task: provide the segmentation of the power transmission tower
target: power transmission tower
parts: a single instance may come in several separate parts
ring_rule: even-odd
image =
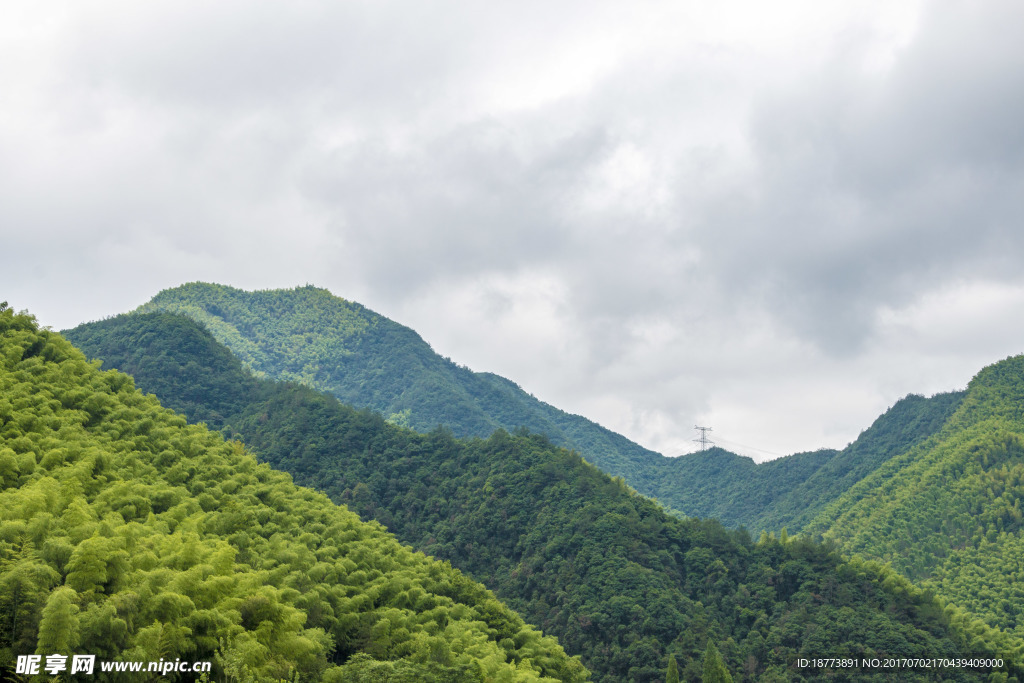
[[[701,451],[707,450],[709,445],[714,445],[714,442],[708,439],[707,432],[712,431],[712,428],[708,427],[696,426],[693,428],[701,432],[700,437],[693,440],[701,445]]]

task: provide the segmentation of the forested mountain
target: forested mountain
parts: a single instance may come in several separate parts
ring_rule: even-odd
[[[937,432],[958,407],[965,392],[948,392],[929,397],[910,395],[900,400],[881,416],[851,444],[827,460],[819,469],[764,509],[750,524],[756,528],[800,530],[826,507],[884,463],[927,439]]]
[[[714,447],[700,452],[663,460],[655,470],[661,474],[652,485],[651,494],[668,507],[690,516],[716,518],[728,527],[745,527],[755,533],[764,528],[776,531],[783,526],[761,527],[757,522],[760,515],[786,497],[836,455],[836,451],[825,450],[797,454],[758,464],[748,457],[742,456]]]
[[[293,289],[250,292],[215,284],[192,283],[161,292],[138,310],[142,312],[165,311],[184,314],[200,322],[257,375],[298,382],[332,394],[351,406],[371,408],[398,424],[426,432],[441,424],[458,436],[489,436],[498,427],[511,432],[520,427],[546,435],[553,443],[578,450],[604,471],[627,478],[633,485],[645,491],[662,456],[578,415],[568,414],[533,397],[510,380],[488,373],[476,373],[437,354],[415,331],[327,291],[310,286]]]
[[[788,529],[789,533],[798,531],[848,490],[890,459],[905,452],[938,432],[963,399],[964,392],[951,392],[927,398],[913,394],[903,398],[881,416],[851,444],[841,451],[827,450],[796,454],[757,464],[752,459],[715,448],[703,452],[662,461],[659,468],[662,473],[650,492],[668,506],[691,515],[718,518],[728,526],[744,526],[752,531]]]
[[[1024,357],[1017,356],[985,368],[972,381],[954,414],[935,435],[890,459],[842,495],[808,526],[809,531],[839,542],[844,549],[884,560],[903,574],[928,585],[999,627],[1024,637],[1024,446]]]
[[[571,415],[538,400],[507,379],[488,373],[476,373],[439,356],[412,330],[316,287],[250,292],[220,285],[192,283],[160,293],[138,311],[174,311],[200,322],[257,375],[298,382],[333,394],[349,405],[374,409],[395,423],[425,432],[441,424],[460,436],[489,436],[497,427],[512,431],[522,426],[548,437],[555,444],[577,450],[606,473],[624,477],[631,486],[683,515],[716,518],[731,527],[797,531],[815,515],[879,465],[940,429],[963,394],[947,394],[927,399],[913,395],[900,401],[852,444],[839,452],[828,450],[797,454],[760,464],[721,449],[668,459],[582,417]]]
[[[999,652],[1010,663],[1020,662],[1020,644],[942,604],[880,565],[842,559],[827,547],[804,540],[764,537],[755,544],[744,531],[729,531],[714,521],[680,520],[541,435],[498,431],[486,439],[459,440],[442,428],[423,435],[389,423],[375,413],[355,410],[307,387],[254,378],[210,333],[187,318],[164,314],[135,314],[81,326],[66,333],[89,354],[133,374],[138,385],[194,419],[241,438],[263,459],[389,527],[401,540],[446,560],[487,584],[531,622],[558,636],[569,653],[579,653],[598,681],[662,681],[671,657],[678,661],[682,680],[700,680],[707,652],[718,652],[735,680],[811,680],[819,675],[794,667],[798,655],[925,656]],[[988,675],[960,670],[902,671],[898,680],[989,680]],[[857,670],[857,680],[897,680],[890,674]]]
[[[842,551],[890,563],[894,569],[999,628],[1024,639],[1024,425],[1024,357],[1013,357],[983,370],[965,391],[927,397],[909,396],[898,402],[844,451],[790,456],[758,465],[749,460],[714,450],[677,459],[678,475],[665,477],[665,488],[655,493],[670,506],[693,513],[720,517],[725,523],[755,529],[787,529],[834,541]]]
[[[5,680],[30,680],[13,674],[13,658],[22,654],[57,655],[96,654],[95,680],[125,680],[124,674],[102,673],[102,661],[212,662],[213,680],[246,681],[523,681],[586,680],[585,668],[495,598],[492,593],[450,566],[401,546],[390,534],[259,462],[241,446],[186,420],[135,389],[131,377],[116,371],[103,372],[57,334],[39,329],[31,316],[13,313],[0,304],[0,668]],[[160,678],[195,681],[194,674],[171,673]],[[31,680],[52,680],[42,671]]]

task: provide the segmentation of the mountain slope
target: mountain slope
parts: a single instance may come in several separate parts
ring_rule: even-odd
[[[971,382],[955,413],[935,435],[886,462],[825,509],[807,528],[834,540],[846,549],[890,562],[895,569],[916,580],[925,580],[939,592],[1002,628],[1024,637],[1024,516],[1021,511],[1024,494],[1024,357],[1017,356],[985,368]]]
[[[936,434],[958,406],[965,392],[954,392],[926,398],[913,395],[903,398],[879,418],[852,443],[841,451],[823,450],[786,456],[762,463],[717,448],[661,462],[661,481],[653,487],[653,494],[666,505],[695,516],[719,518],[727,526],[743,526],[753,531],[787,529],[791,532],[798,531],[844,493],[887,461]]]
[[[848,490],[889,460],[926,440],[939,431],[959,405],[966,393],[961,391],[944,393],[929,397],[910,395],[900,400],[881,416],[851,444],[837,453],[803,481],[793,487],[758,514],[750,524],[755,528],[799,530]]]
[[[161,292],[139,310],[178,312],[200,322],[257,375],[298,382],[333,394],[346,403],[379,411],[392,421],[424,432],[442,424],[459,436],[487,436],[499,427],[511,431],[521,426],[546,435],[554,444],[575,449],[605,472],[623,477],[637,490],[688,516],[716,517],[728,526],[795,531],[883,461],[933,433],[951,412],[960,395],[927,399],[912,396],[902,400],[845,450],[796,454],[757,465],[751,460],[720,449],[668,459],[579,416],[568,414],[534,398],[509,380],[489,373],[475,373],[437,355],[414,331],[316,287],[250,292],[219,285],[193,283]]]
[[[652,491],[659,501],[673,509],[698,517],[712,517],[731,527],[743,526],[753,531],[777,528],[758,526],[757,519],[764,511],[788,496],[835,455],[835,451],[824,450],[797,454],[758,464],[748,457],[737,455],[719,448],[711,448],[705,451],[662,461],[657,469],[661,474]]]
[[[100,661],[209,661],[215,681],[374,680],[476,681],[491,680],[584,680],[587,672],[554,641],[526,625],[488,591],[449,566],[399,545],[390,534],[259,463],[237,443],[193,425],[136,390],[131,377],[116,371],[102,372],[60,336],[38,328],[30,316],[15,313],[0,304],[0,625],[0,666],[7,669],[16,655],[91,653]],[[121,680],[102,673],[97,663],[97,680]],[[169,674],[170,680],[193,680],[189,675]]]
[[[358,304],[335,297],[327,291],[309,286],[295,289],[248,292],[220,285],[192,283],[158,293],[140,312],[164,311],[181,313],[201,322],[251,370],[273,379],[297,381],[334,395],[347,404],[373,409],[400,424],[425,432],[441,424],[460,436],[487,436],[500,427],[510,431],[523,427],[547,436],[556,444],[581,451],[587,459],[611,474],[627,477],[637,487],[645,490],[652,476],[651,469],[662,457],[580,416],[568,414],[533,397],[511,381],[489,373],[475,373],[438,355],[412,330],[375,313]]]
[[[267,461],[385,524],[403,540],[455,564],[485,582],[530,619],[557,635],[570,652],[580,653],[598,680],[663,681],[668,655],[683,663],[683,677],[697,678],[708,639],[714,640],[737,680],[794,680],[802,674],[793,667],[797,656],[841,649],[848,654],[961,652],[972,643],[968,628],[983,634],[982,651],[1011,651],[1015,644],[943,607],[882,567],[843,561],[825,547],[804,541],[784,543],[770,537],[755,545],[744,533],[729,532],[716,523],[676,519],[566,451],[535,435],[498,432],[487,439],[457,440],[443,430],[421,435],[386,423],[378,416],[341,405],[337,400],[304,387],[254,379],[206,330],[179,315],[126,315],[67,332],[91,354],[133,373],[139,384],[195,418],[242,437]],[[971,679],[969,672],[943,672],[944,679]]]

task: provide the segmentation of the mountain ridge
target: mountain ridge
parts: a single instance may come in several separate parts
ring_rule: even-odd
[[[759,463],[746,456],[735,455],[717,448],[672,459],[662,463],[664,486],[653,490],[655,497],[696,516],[719,518],[729,526],[744,526],[756,532],[761,530],[798,532],[835,499],[890,459],[940,430],[962,399],[966,392],[949,392],[927,397],[911,394],[899,400],[879,417],[850,444],[842,450],[825,449],[794,454]]]
[[[668,459],[594,422],[539,401],[513,381],[491,373],[474,372],[436,354],[417,332],[315,286],[250,292],[222,285],[190,283],[160,292],[136,312],[169,311],[196,319],[259,376],[302,382],[316,389],[328,391],[347,404],[374,409],[399,424],[427,432],[439,424],[451,428],[457,436],[487,436],[499,427],[511,431],[521,427],[546,435],[554,444],[576,449],[589,461],[610,474],[623,477],[632,487],[681,515],[719,518],[729,526],[744,526],[755,532],[765,529],[798,531],[814,514],[909,443],[934,431],[957,398],[901,399],[891,410],[913,427],[905,434],[893,428],[879,438],[875,424],[827,463],[827,450],[796,454],[748,467],[744,458],[720,449]],[[731,466],[729,478],[709,475],[722,467],[724,458]],[[875,422],[886,423],[886,414]]]
[[[312,285],[288,290],[245,291],[221,285],[190,283],[160,292],[136,312],[168,311],[184,314],[206,325],[213,335],[259,375],[303,382],[314,388],[334,394],[345,403],[374,410],[423,432],[442,424],[459,436],[487,436],[499,427],[511,431],[521,427],[546,434],[554,443],[584,452],[589,460],[612,474],[629,478],[637,488],[644,488],[650,470],[662,456],[582,416],[570,414],[535,398],[512,380],[490,373],[474,372],[439,355],[414,330]],[[290,348],[298,360],[283,361]]]
[[[183,661],[211,664],[214,678],[260,683],[381,679],[474,682],[489,677],[523,681],[585,680],[587,672],[577,659],[567,657],[558,642],[527,625],[489,591],[450,566],[401,545],[378,524],[360,521],[357,515],[256,460],[240,443],[193,424],[138,390],[130,376],[114,370],[103,371],[58,334],[40,329],[33,318],[0,306],[0,624],[0,666],[13,677],[15,656],[93,653],[99,661]],[[97,680],[123,680],[101,672],[97,663]],[[191,676],[170,673],[169,680],[193,680]]]
[[[826,547],[805,541],[789,542],[766,538],[755,545],[745,533],[728,531],[715,522],[673,519],[647,500],[537,434],[496,432],[486,440],[457,441],[442,429],[423,436],[384,422],[379,415],[342,406],[335,398],[295,384],[281,384],[245,375],[237,359],[194,321],[165,313],[128,315],[68,331],[70,336],[107,363],[134,368],[138,385],[162,392],[168,402],[193,402],[191,419],[210,419],[227,432],[242,436],[262,457],[394,530],[404,539],[492,584],[497,592],[580,654],[599,680],[662,681],[668,653],[683,663],[681,674],[698,678],[707,639],[712,637],[739,680],[792,680],[794,653],[819,649],[830,637],[860,652],[946,650],[972,622],[878,566],[843,562]],[[976,624],[986,638],[1001,642],[1001,635]]]
[[[1024,638],[1024,516],[1021,511],[1024,494],[1024,356],[1013,356],[984,368],[972,380],[960,405],[937,433],[888,461],[840,496],[808,525],[808,532],[837,542],[842,548],[891,563],[898,571],[936,589],[994,623]]]

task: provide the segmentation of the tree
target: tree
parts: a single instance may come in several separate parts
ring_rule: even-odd
[[[725,665],[719,652],[713,641],[709,639],[705,653],[703,662],[702,683],[733,683],[733,679]]]
[[[670,655],[668,665],[666,677],[666,683],[679,683],[678,665],[675,657]]]
[[[16,643],[26,621],[30,622],[32,613],[38,614],[37,610],[52,586],[59,583],[60,577],[59,573],[39,560],[27,543],[22,549],[17,560],[8,564],[0,564],[0,612],[3,616],[2,628],[9,643]]]
[[[73,651],[79,640],[79,608],[76,603],[78,596],[75,590],[67,586],[61,586],[51,593],[42,612],[42,618],[39,626],[37,654],[47,655],[52,654],[65,654]]]

